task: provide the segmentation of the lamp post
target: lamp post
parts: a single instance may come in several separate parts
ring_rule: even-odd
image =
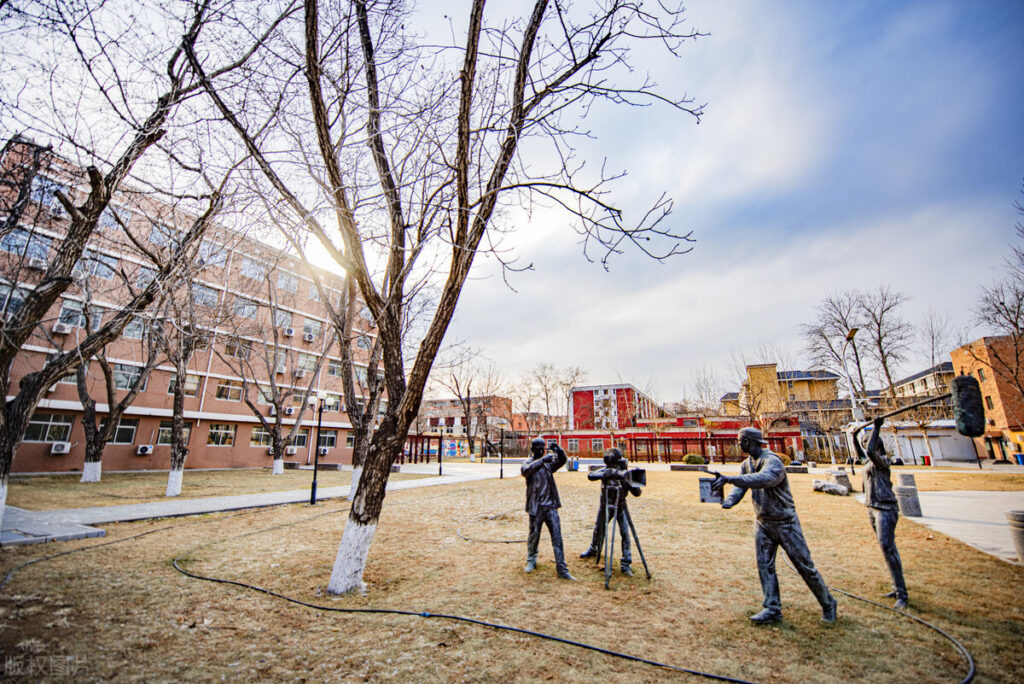
[[[316,402],[318,414],[315,442],[314,465],[312,482],[311,487],[310,506],[316,506],[317,483],[318,463],[320,451],[320,438],[322,419],[323,404],[327,397],[326,391],[322,390],[317,390],[314,401]]]

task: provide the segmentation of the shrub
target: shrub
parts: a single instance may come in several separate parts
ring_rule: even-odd
[[[703,465],[707,463],[707,462],[703,456],[699,454],[686,454],[683,459],[683,464],[699,465]]]

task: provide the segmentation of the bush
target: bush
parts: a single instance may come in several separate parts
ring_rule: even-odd
[[[703,465],[707,463],[707,462],[703,456],[699,454],[686,454],[683,459],[683,464],[699,465]]]

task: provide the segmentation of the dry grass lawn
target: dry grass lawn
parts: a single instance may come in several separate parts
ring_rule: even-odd
[[[613,577],[611,591],[604,590],[602,571],[577,557],[589,542],[599,489],[581,473],[558,474],[566,549],[577,583],[556,580],[547,533],[542,537],[539,570],[525,575],[523,543],[480,543],[524,539],[526,531],[522,477],[390,493],[366,568],[367,594],[338,598],[323,595],[348,509],[340,502],[109,526],[105,542],[153,531],[149,535],[40,562],[19,570],[0,594],[0,650],[6,663],[37,667],[35,675],[8,671],[5,680],[238,681],[557,681],[584,682],[689,680],[693,677],[537,638],[438,618],[316,611],[246,589],[187,578],[174,570],[170,560],[180,556],[191,572],[259,585],[315,604],[343,608],[383,608],[459,615],[543,632],[687,668],[756,681],[847,681],[956,682],[966,673],[965,665],[946,639],[897,614],[839,595],[839,622],[822,624],[817,604],[796,573],[779,560],[785,622],[760,628],[747,622],[762,602],[754,561],[749,498],[730,512],[697,500],[697,473],[649,472],[649,487],[630,505],[654,579],[646,580],[634,549],[636,578]],[[901,521],[897,535],[911,594],[912,612],[958,636],[977,660],[979,681],[1024,682],[1024,571],[908,521]],[[811,493],[811,475],[789,476],[813,556],[829,585],[871,598],[888,590],[888,577],[863,507],[852,499]],[[2,550],[0,572],[54,552],[97,545],[98,539]]]
[[[7,504],[29,510],[47,510],[127,504],[166,500],[167,472],[146,472],[132,473],[104,473],[100,483],[80,483],[80,474],[10,477]],[[312,478],[312,470],[288,470],[274,476],[270,469],[236,469],[232,470],[185,470],[182,482],[181,498],[194,498],[235,495],[309,488]],[[351,471],[320,470],[317,476],[319,489],[335,486],[348,486],[351,480]],[[392,480],[414,479],[430,476],[408,473],[393,473]]]

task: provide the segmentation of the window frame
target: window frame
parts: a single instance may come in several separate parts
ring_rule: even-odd
[[[207,446],[222,447],[229,447],[234,446],[235,439],[237,435],[237,424],[227,423],[210,423],[208,430],[208,435]]]

